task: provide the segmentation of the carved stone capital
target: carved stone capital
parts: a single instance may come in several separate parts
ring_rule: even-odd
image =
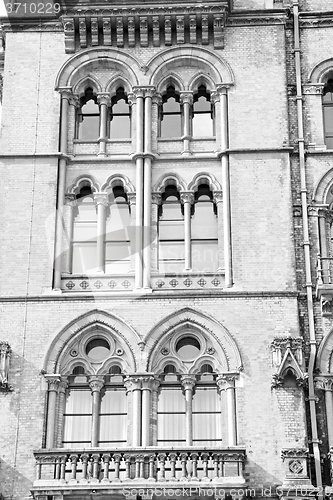
[[[182,204],[188,203],[193,204],[194,202],[194,193],[192,192],[186,192],[184,191],[180,193],[180,199]]]
[[[162,197],[161,193],[155,192],[154,191],[151,195],[151,199],[152,203],[157,205],[161,205],[162,201]]]
[[[323,93],[323,92],[325,85],[322,83],[317,83],[315,84],[304,84],[303,87],[303,94],[308,95],[317,95],[321,96]]]
[[[72,207],[78,206],[77,205],[77,199],[75,194],[73,193],[65,193],[65,205]]]
[[[162,105],[162,98],[161,94],[157,93],[154,93],[153,97],[152,95],[152,104],[159,106]]]
[[[68,99],[69,104],[73,106],[75,108],[79,108],[80,106],[80,100],[78,95],[74,94],[72,94]]]
[[[180,380],[182,386],[185,391],[188,390],[193,390],[196,384],[196,379],[194,375],[182,375]]]
[[[62,87],[58,89],[58,90],[60,94],[62,99],[67,99],[69,102],[74,96],[74,95],[71,87]]]
[[[68,386],[69,385],[67,380],[63,377],[62,377],[60,382],[59,385],[58,392],[61,393],[66,393]]]
[[[333,392],[333,378],[319,377],[315,379],[315,385],[317,389],[325,391],[331,391]]]
[[[50,375],[44,375],[48,385],[48,388],[49,392],[58,392],[59,385],[61,381],[61,379],[60,375],[52,374]]]
[[[223,192],[221,191],[214,191],[213,194],[213,199],[214,203],[218,204],[219,203],[223,202]]]
[[[133,96],[131,95],[135,96],[136,100],[138,98],[144,98],[145,93],[145,89],[148,87],[134,86],[132,87],[132,91],[130,95]]]
[[[190,105],[194,104],[193,103],[193,93],[191,92],[185,91],[187,92],[184,91],[180,92],[180,103],[183,104],[187,103]]]
[[[108,108],[111,104],[111,99],[110,94],[106,93],[101,93],[97,94],[97,103],[100,105],[106,105]]]
[[[235,381],[238,377],[238,374],[219,374],[217,377],[216,381],[217,387],[219,392],[234,388],[235,386]]]
[[[211,91],[210,96],[210,102],[213,104],[217,104],[215,103],[220,102],[220,93],[214,90],[215,91]]]
[[[108,207],[109,203],[108,193],[94,193],[93,195],[94,201],[96,204],[97,205],[103,205],[104,207]]]
[[[89,376],[88,378],[88,382],[92,393],[95,392],[100,392],[104,385],[104,381],[102,377],[98,376]]]
[[[141,377],[136,376],[132,375],[134,376],[129,376],[125,378],[124,383],[127,392],[131,392],[137,390],[141,390],[142,385],[142,381]]]
[[[136,204],[136,193],[127,193],[127,198],[130,205],[131,206]]]

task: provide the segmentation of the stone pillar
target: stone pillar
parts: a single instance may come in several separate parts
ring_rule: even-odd
[[[333,448],[333,378],[328,378],[320,377],[315,380],[317,388],[324,391],[326,412],[328,441],[329,448]]]
[[[224,237],[223,214],[223,191],[213,191],[213,200],[217,207],[218,231],[218,267],[217,271],[222,272],[224,269]]]
[[[328,210],[325,208],[318,208],[318,223],[320,246],[320,253],[321,261],[320,259],[321,269],[321,275],[323,282],[327,284],[331,282],[330,269],[328,260],[326,260],[328,256],[327,247],[328,244],[326,227]]]
[[[190,150],[191,128],[191,108],[193,104],[193,93],[189,92],[180,92],[180,102],[183,107],[183,134],[182,138],[183,142],[183,149],[182,154],[188,157],[191,153]]]
[[[97,272],[104,273],[105,269],[105,242],[106,220],[106,209],[108,206],[108,193],[94,193],[93,197],[97,207]]]
[[[303,84],[304,103],[305,109],[307,109],[311,118],[308,122],[309,131],[308,144],[308,149],[311,151],[321,151],[326,149],[324,134],[324,127],[323,112],[322,99],[324,87],[323,83],[309,84]]]
[[[130,207],[130,269],[129,273],[135,273],[135,262],[136,256],[135,252],[136,246],[136,193],[128,193],[127,196]]]
[[[58,416],[57,420],[58,426],[58,430],[56,444],[57,447],[60,448],[62,447],[63,436],[64,430],[64,416],[66,404],[66,393],[68,386],[67,378],[62,376],[59,384],[58,391]]]
[[[185,397],[186,413],[186,446],[192,446],[193,442],[193,427],[192,410],[193,388],[194,390],[196,380],[194,375],[183,375],[181,378],[181,383],[184,390]]]
[[[160,94],[155,93],[152,98],[152,141],[151,145],[152,151],[153,153],[157,153],[158,149],[158,141],[159,121],[159,117],[160,107],[162,104],[162,98]]]
[[[58,181],[57,204],[56,219],[55,242],[54,269],[54,277],[53,288],[56,290],[61,290],[62,241],[63,231],[63,212],[65,191],[66,169],[67,161],[65,156],[59,159],[58,176]],[[67,154],[68,138],[68,116],[69,100],[72,96],[70,88],[60,89],[61,95],[61,117],[60,140],[60,153]]]
[[[152,445],[156,447],[157,441],[157,418],[158,400],[158,396],[160,383],[160,379],[159,378],[155,378],[153,385],[152,383],[151,400],[151,437]]]
[[[185,265],[184,272],[191,271],[192,267],[191,248],[191,207],[194,202],[194,194],[191,192],[181,192],[180,195],[181,202],[184,204],[184,236],[185,258]]]
[[[218,376],[216,381],[219,393],[225,389],[227,397],[227,411],[228,433],[228,447],[237,446],[237,429],[236,408],[235,385],[235,380],[238,375],[232,374],[222,374]]]
[[[145,447],[151,445],[152,436],[150,431],[151,427],[152,403],[152,390],[155,384],[155,378],[152,376],[142,377],[142,436],[141,445]]]
[[[140,377],[130,376],[125,379],[124,383],[127,391],[132,393],[132,432],[132,446],[137,447],[141,445],[141,391],[142,381]]]
[[[100,107],[100,122],[99,145],[99,151],[98,156],[106,156],[106,143],[108,138],[107,135],[107,129],[108,109],[111,103],[110,94],[97,94],[97,101]]]
[[[45,375],[48,385],[48,397],[47,420],[47,427],[46,444],[46,448],[52,449],[55,445],[55,440],[57,424],[57,417],[56,412],[58,387],[60,382],[60,375]]]
[[[159,267],[158,258],[158,217],[159,205],[161,205],[162,197],[160,193],[154,192],[151,197],[152,208],[151,209],[151,242],[152,240],[151,247],[151,266],[153,271],[157,272]]]
[[[99,423],[100,405],[101,397],[100,392],[104,385],[103,377],[97,376],[90,376],[88,380],[92,395],[92,421],[91,444],[92,447],[97,447],[99,438]]]
[[[65,241],[64,243],[62,264],[63,272],[70,274],[72,273],[72,264],[73,242],[73,235],[74,217],[73,213],[74,209],[77,205],[77,199],[75,193],[65,193],[64,221]]]

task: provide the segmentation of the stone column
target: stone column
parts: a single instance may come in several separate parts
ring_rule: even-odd
[[[186,446],[192,446],[193,442],[193,429],[192,408],[193,390],[195,386],[196,379],[194,375],[183,375],[181,378],[181,383],[184,390],[185,397],[186,417]]]
[[[151,444],[152,438],[150,430],[151,430],[152,400],[152,391],[156,381],[153,376],[142,377],[142,435],[141,446],[150,446]]]
[[[60,375],[45,375],[48,385],[48,397],[47,420],[47,425],[46,448],[53,449],[55,445],[55,440],[57,424],[57,416],[56,412],[58,387],[60,382]]]
[[[182,138],[183,142],[183,149],[182,154],[188,157],[191,153],[190,150],[191,128],[191,108],[193,104],[193,92],[180,92],[180,102],[183,107],[183,134]]]
[[[140,377],[130,376],[125,379],[124,383],[127,391],[132,393],[132,431],[133,431],[132,438],[132,446],[137,447],[141,445],[141,391],[142,381]]]
[[[106,209],[108,206],[108,193],[104,193],[94,193],[93,197],[97,207],[97,272],[104,273],[105,269],[105,242],[106,220]]]
[[[216,381],[219,393],[225,389],[227,397],[227,410],[228,432],[228,447],[237,446],[237,429],[236,408],[235,385],[235,380],[238,375],[232,374],[222,374],[218,376]]]
[[[111,104],[110,94],[97,94],[97,101],[99,105],[100,109],[100,122],[99,145],[99,151],[98,156],[106,156],[106,143],[108,138],[107,135],[107,129],[108,109]]]
[[[92,421],[91,444],[92,447],[97,447],[99,438],[99,423],[100,405],[101,397],[100,392],[104,385],[103,377],[97,376],[90,376],[88,380],[92,395]]]
[[[61,117],[60,140],[60,151],[64,156],[60,158],[58,170],[58,181],[57,204],[56,219],[55,242],[54,269],[54,277],[53,288],[56,290],[61,290],[62,241],[63,231],[63,212],[65,191],[66,169],[67,161],[66,157],[68,144],[68,117],[69,101],[72,96],[72,94],[69,88],[60,89],[61,95]]]
[[[156,93],[155,93],[152,98],[152,140],[151,147],[153,153],[157,153],[158,149],[158,141],[159,121],[159,117],[160,107],[162,104],[162,98],[160,94]]]
[[[223,214],[223,191],[213,191],[213,200],[217,207],[218,231],[218,267],[217,271],[221,273],[224,269],[224,237]]]
[[[185,267],[184,272],[191,271],[192,267],[191,250],[191,206],[194,202],[194,194],[191,192],[181,192],[180,197],[181,201],[184,205],[184,235],[185,257]]]
[[[63,267],[63,272],[70,274],[72,273],[72,264],[73,242],[73,237],[74,217],[73,213],[74,209],[77,205],[77,199],[75,193],[66,193],[65,196],[64,219],[64,224],[65,238],[62,263]]]
[[[158,261],[158,215],[159,205],[161,205],[162,197],[160,193],[153,192],[151,196],[151,204],[152,202],[151,215],[151,262],[152,270],[156,272],[158,271],[159,264]]]
[[[326,260],[328,256],[327,247],[328,242],[327,239],[327,233],[326,229],[327,217],[328,212],[327,208],[318,208],[318,224],[320,244],[321,270],[321,276],[324,283],[331,283],[330,269],[328,260]]]
[[[67,377],[61,377],[61,380],[59,384],[58,391],[58,429],[56,446],[59,448],[62,447],[63,436],[64,430],[64,416],[66,404],[66,393],[68,386]]]
[[[328,440],[329,448],[333,448],[333,378],[327,378],[321,377],[316,379],[316,387],[324,391],[326,412]]]
[[[135,261],[136,255],[135,257],[136,241],[136,193],[128,193],[127,196],[130,207],[130,269],[129,273],[135,273]]]

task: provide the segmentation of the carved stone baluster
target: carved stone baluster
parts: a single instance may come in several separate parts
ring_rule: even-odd
[[[40,457],[36,457],[36,480],[40,480],[41,478],[41,472],[42,464],[41,459]]]
[[[187,453],[183,453],[180,455],[182,470],[182,477],[179,479],[182,481],[187,480],[187,470],[186,466],[187,462]]]
[[[160,469],[160,477],[157,479],[162,482],[166,481],[165,474],[165,464],[166,454],[164,453],[159,453],[158,457],[159,461]]]
[[[148,481],[156,481],[155,476],[154,466],[155,464],[155,456],[156,455],[153,454],[149,455],[149,474]]]
[[[114,459],[115,469],[115,476],[113,482],[120,482],[120,465],[121,455],[119,454],[114,454],[113,459]]]
[[[170,463],[171,469],[171,476],[170,480],[172,481],[176,481],[176,466],[177,454],[175,453],[170,453],[169,456]]]
[[[219,476],[219,456],[218,454],[214,454],[213,456],[214,466],[214,476],[213,481],[216,480],[218,480]]]
[[[78,455],[76,454],[72,454],[70,455],[71,467],[71,474],[70,478],[69,483],[77,483],[76,475],[77,473],[77,467]]]
[[[201,458],[203,466],[203,477],[201,478],[201,482],[205,482],[209,481],[208,474],[208,461],[209,457],[207,453],[202,453],[201,456]]]
[[[82,469],[82,478],[80,481],[80,483],[86,483],[87,481],[87,476],[88,476],[87,472],[89,456],[87,453],[83,453],[82,455],[81,453]]]
[[[142,455],[141,455],[137,458],[139,458],[139,463],[140,467],[139,472],[139,478],[143,480],[144,478],[144,469],[145,457]]]
[[[93,476],[91,480],[91,483],[98,483],[99,481],[99,471],[100,467],[99,466],[100,458],[100,454],[98,453],[94,453],[93,455],[92,453],[93,465]]]
[[[61,461],[60,478],[60,482],[62,482],[62,483],[66,482],[65,476],[66,474],[66,467],[67,457],[68,456],[64,455],[61,457]]]
[[[60,479],[61,463],[61,456],[57,456],[55,459],[55,472],[54,476],[56,480],[58,480]]]
[[[140,460],[141,456],[139,455],[135,455],[135,479],[139,479],[140,477]]]
[[[196,453],[191,453],[192,469],[192,475],[191,480],[194,481],[199,481],[199,479],[197,475],[197,468],[198,454]]]
[[[130,472],[131,456],[129,455],[125,455],[124,459],[125,459],[126,466],[126,470],[125,481],[131,480],[130,479]]]
[[[103,472],[103,477],[102,482],[109,482],[109,469],[110,457],[111,459],[110,454],[104,454],[102,455],[104,467]]]

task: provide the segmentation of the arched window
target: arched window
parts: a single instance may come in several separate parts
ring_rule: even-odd
[[[193,418],[193,444],[200,446],[218,446],[222,438],[222,425],[221,404],[216,385],[216,376],[211,365],[206,364],[201,368],[201,373],[197,375],[197,378],[193,400],[192,414]],[[203,368],[210,371],[203,371]]]
[[[92,88],[87,88],[84,95],[80,100],[80,107],[77,113],[77,121],[76,138],[87,141],[96,141],[99,136],[100,118],[100,114],[99,107],[97,103],[97,98],[94,94]]]
[[[130,268],[130,209],[127,196],[122,186],[115,186],[109,197],[109,205],[107,213],[106,222],[105,249],[105,272],[113,274],[128,272]]]
[[[99,417],[100,425],[100,431],[98,445],[104,447],[108,446],[119,447],[126,445],[127,437],[127,409],[126,390],[124,386],[124,382],[120,367],[115,365],[110,368],[109,374],[105,376],[105,385],[101,395],[101,401]]]
[[[75,274],[83,273],[96,268],[96,249],[97,241],[96,237],[97,233],[97,214],[92,192],[89,186],[81,187],[80,193],[76,196],[77,200],[77,205],[74,209],[74,214],[72,253],[73,259],[72,272]]]
[[[166,273],[178,273],[183,271],[184,267],[184,221],[180,199],[180,195],[176,187],[171,185],[166,187],[162,197],[162,204],[159,208],[159,270]]]
[[[119,87],[116,92],[115,96],[113,96],[111,100],[110,119],[110,130],[109,137],[112,139],[119,139],[130,138],[131,134],[131,109],[128,103],[128,99],[123,87]]]
[[[323,113],[324,127],[325,143],[328,149],[333,149],[333,79],[329,79],[324,89],[323,94]]]
[[[162,108],[160,116],[160,135],[162,138],[181,137],[182,135],[182,114],[180,102],[180,97],[173,86],[169,86],[166,93],[163,95],[162,104]]]
[[[158,398],[157,425],[158,432],[157,437],[157,444],[163,446],[176,446],[181,444],[186,445],[186,431],[185,427],[186,413],[185,400],[182,391],[179,374],[176,374],[176,368],[172,365],[166,365],[164,372],[160,377],[160,389]]]
[[[206,89],[204,85],[198,86],[198,91],[193,97],[192,120],[192,137],[209,137],[214,135],[213,107],[210,101],[210,93]]]
[[[213,195],[207,184],[200,184],[195,194],[194,211],[191,222],[191,239],[192,267],[193,271],[200,272],[214,272],[218,266],[218,224],[216,208],[213,199]]]

